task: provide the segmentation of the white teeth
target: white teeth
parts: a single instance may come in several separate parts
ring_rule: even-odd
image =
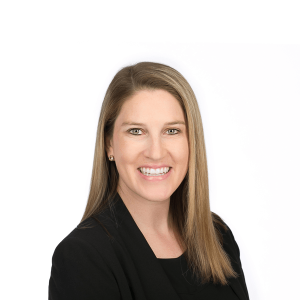
[[[157,169],[143,168],[139,168],[139,169],[144,175],[151,176],[158,176],[166,174],[170,169],[169,167],[165,167],[163,168]]]

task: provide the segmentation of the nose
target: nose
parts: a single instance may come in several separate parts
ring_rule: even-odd
[[[166,151],[166,146],[164,142],[159,138],[154,138],[152,137],[149,141],[146,146],[147,148],[145,151],[145,155],[153,160],[157,160],[157,161],[161,160],[162,157],[164,157],[167,150]]]

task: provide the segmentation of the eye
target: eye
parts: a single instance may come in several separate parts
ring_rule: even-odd
[[[133,135],[142,135],[140,134],[134,134],[130,132],[136,130],[142,130],[138,128],[131,128],[133,129],[129,129],[128,132],[129,132]],[[180,132],[182,131],[178,129],[173,129],[175,128],[171,129],[167,129],[170,130],[174,130],[178,132],[178,133],[172,134],[170,135],[175,135],[179,133]]]
[[[130,129],[127,131],[131,133],[131,131],[136,130],[140,130],[142,129],[135,128],[131,129]],[[138,134],[132,134],[135,135],[140,135]]]
[[[168,129],[170,130],[174,130],[178,132],[178,133],[172,134],[174,135],[179,133],[180,131],[179,129]]]

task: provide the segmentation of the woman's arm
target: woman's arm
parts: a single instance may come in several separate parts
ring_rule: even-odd
[[[119,300],[121,297],[117,283],[113,274],[104,261],[97,250],[93,246],[78,238],[70,237],[66,237],[55,249],[52,259],[52,263],[51,276],[49,282],[49,300],[97,300],[101,299],[104,300]]]

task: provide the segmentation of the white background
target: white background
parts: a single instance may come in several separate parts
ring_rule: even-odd
[[[124,66],[142,61],[153,61],[170,65],[182,73],[190,83],[197,97],[203,121],[208,160],[211,208],[225,220],[232,230],[240,248],[243,267],[251,300],[300,299],[298,286],[299,274],[299,207],[300,147],[299,143],[300,57],[299,9],[294,1],[121,1],[10,1],[0,3],[0,134],[1,266],[0,299],[47,299],[52,255],[56,246],[80,222],[88,197],[98,119],[104,94],[115,73]]]

